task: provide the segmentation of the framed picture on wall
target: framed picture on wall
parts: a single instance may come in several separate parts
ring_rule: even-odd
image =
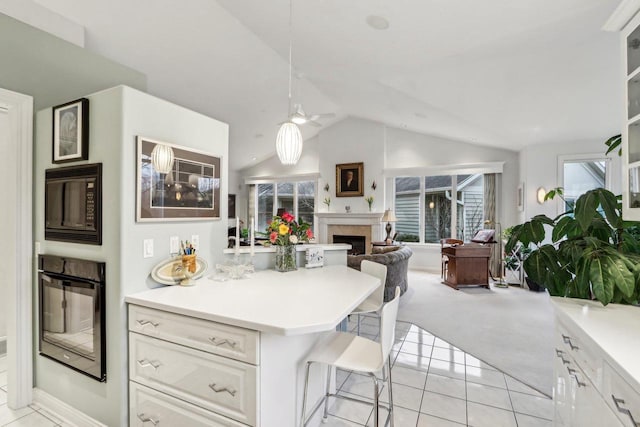
[[[523,211],[524,209],[524,190],[525,186],[524,182],[522,182],[518,185],[517,189],[516,198],[516,206],[518,211]]]
[[[137,136],[137,162],[136,221],[141,222],[155,222],[220,219],[221,158],[217,156],[183,146],[176,145]]]
[[[352,197],[363,196],[363,183],[364,179],[363,166],[363,162],[357,163],[336,164],[336,197]]]
[[[83,160],[88,160],[89,138],[89,99],[82,98],[77,100],[53,107],[53,127],[52,150],[52,163],[62,163]]]

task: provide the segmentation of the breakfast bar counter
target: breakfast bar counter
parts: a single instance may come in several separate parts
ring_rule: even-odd
[[[162,419],[176,425],[220,425],[293,426],[299,421],[305,356],[316,343],[332,330],[380,284],[378,279],[340,264],[313,269],[305,269],[284,273],[269,270],[259,271],[246,279],[220,282],[205,278],[198,280],[193,287],[172,286],[154,289],[127,296],[125,300],[129,305],[129,331],[130,425],[142,425],[150,420]],[[312,372],[310,402],[321,397],[324,372]]]

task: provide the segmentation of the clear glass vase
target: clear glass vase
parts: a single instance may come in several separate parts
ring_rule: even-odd
[[[275,266],[276,271],[284,272],[297,270],[296,249],[296,245],[276,245],[275,247],[276,251]]]

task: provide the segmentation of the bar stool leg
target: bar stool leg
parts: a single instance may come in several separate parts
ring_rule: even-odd
[[[388,385],[389,409],[390,427],[394,427],[394,408],[393,404],[392,385],[391,368],[392,370],[391,361],[391,356],[389,353],[387,364],[388,362],[388,373],[387,377]]]
[[[373,411],[374,419],[374,426],[377,427],[379,426],[379,383],[377,378],[374,374],[370,374],[374,383],[374,413]]]
[[[324,400],[324,408],[322,422],[325,423],[328,421],[328,407],[330,391],[330,379],[331,375],[330,374],[332,369],[331,365],[327,365],[326,382],[326,390]]]
[[[305,427],[306,423],[305,424],[306,408],[307,398],[310,368],[312,362],[307,362],[306,369],[305,378],[305,382],[303,398],[302,411],[300,427]]]

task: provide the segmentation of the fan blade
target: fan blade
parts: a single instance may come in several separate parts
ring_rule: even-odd
[[[314,120],[326,118],[331,118],[335,117],[335,113],[322,113],[320,114],[312,114],[308,116],[309,120]]]

